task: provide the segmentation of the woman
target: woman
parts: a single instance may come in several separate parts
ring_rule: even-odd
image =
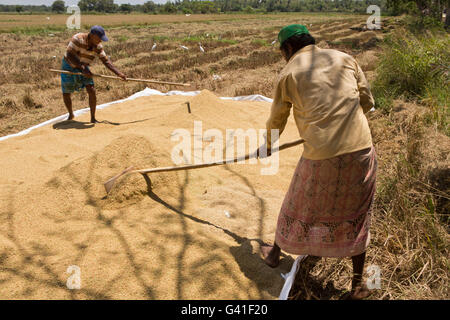
[[[287,64],[280,74],[269,119],[266,124],[267,130],[278,129],[280,135],[285,127],[291,108],[301,137],[305,139],[304,148],[279,214],[274,245],[260,248],[265,262],[272,267],[278,267],[281,249],[291,254],[327,257],[352,257],[354,274],[352,284],[351,299],[361,299],[369,296],[369,291],[362,281],[366,249],[370,238],[369,230],[372,204],[375,192],[377,161],[367,120],[364,114],[374,106],[374,101],[364,74],[354,58],[336,50],[318,48],[306,27],[302,25],[289,25],[281,30],[278,36],[281,52]],[[267,149],[271,148],[271,136],[267,136]]]

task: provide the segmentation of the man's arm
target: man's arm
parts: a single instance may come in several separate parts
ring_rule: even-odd
[[[287,77],[284,77],[279,80],[275,93],[275,96],[271,107],[271,111],[269,119],[266,123],[267,135],[267,149],[270,150],[273,142],[271,136],[271,129],[279,129],[279,137],[284,130],[291,110],[292,104],[287,98],[286,92],[287,90]]]
[[[356,74],[355,72],[359,92],[360,100],[360,105],[362,106],[364,113],[366,113],[374,107],[375,103],[374,99],[370,90],[370,87],[368,82],[362,70],[359,65],[355,59],[356,69]]]
[[[101,58],[102,63],[110,70],[118,76],[124,80],[128,79],[127,78],[126,75],[118,70],[107,57],[103,57],[105,58]]]

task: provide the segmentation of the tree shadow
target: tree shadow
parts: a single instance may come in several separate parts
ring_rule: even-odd
[[[197,217],[190,215],[171,205],[154,193],[150,178],[146,175],[143,176],[147,184],[147,193],[150,198],[155,201],[184,218],[190,219],[195,222],[219,229],[232,238],[239,245],[228,248],[234,258],[243,274],[257,286],[260,299],[262,296],[262,291],[266,291],[273,296],[279,296],[279,290],[269,282],[274,280],[274,273],[284,272],[288,272],[294,260],[291,256],[283,254],[279,266],[275,271],[270,269],[261,257],[259,253],[253,253],[252,241],[256,242],[261,246],[266,244],[260,239],[250,239],[239,235],[227,229]],[[180,264],[178,270],[182,270]],[[280,275],[280,285],[282,283]],[[181,298],[180,293],[178,298]]]
[[[6,219],[7,229],[3,236],[14,244],[16,251],[12,254],[20,257],[20,263],[13,268],[9,267],[4,264],[11,252],[6,251],[0,252],[0,271],[26,280],[27,284],[23,290],[24,297],[30,297],[36,289],[32,284],[36,284],[44,285],[51,288],[58,289],[66,289],[66,283],[54,269],[51,263],[47,263],[47,259],[51,254],[44,245],[37,243],[32,244],[32,248],[25,248],[17,236],[14,220],[15,215],[14,202],[15,188],[10,193],[10,201],[6,210],[2,214]],[[83,288],[80,290],[68,290],[71,299],[76,299],[77,291],[85,295],[91,299],[110,299],[109,295],[89,289]],[[41,271],[37,273],[28,268],[36,268]],[[6,283],[10,279],[6,278],[1,281]]]
[[[113,299],[114,292],[110,292],[112,287],[116,282],[121,280],[121,274],[116,275],[106,282],[102,288],[89,288],[83,287],[77,290],[68,290],[65,279],[66,275],[56,271],[52,263],[47,260],[52,254],[47,250],[46,243],[36,243],[30,242],[31,247],[27,248],[22,244],[16,234],[14,201],[16,194],[15,189],[11,189],[9,205],[6,211],[0,213],[0,218],[4,216],[7,228],[6,233],[0,233],[13,244],[16,252],[12,255],[20,257],[20,261],[13,266],[9,267],[2,263],[12,254],[5,250],[0,250],[0,273],[9,274],[11,278],[2,279],[3,282],[14,281],[13,276],[23,279],[26,283],[20,297],[30,297],[38,290],[36,284],[43,285],[49,289],[63,289],[72,300],[79,299],[93,299],[98,300]],[[107,218],[100,207],[95,207],[95,225],[88,231],[86,239],[83,244],[73,244],[77,249],[72,265],[80,265],[91,246],[95,245],[96,240],[95,234],[102,229],[108,229],[118,241],[129,265],[122,273],[132,274],[143,291],[144,296],[148,299],[156,299],[152,286],[144,278],[144,270],[133,252],[135,248],[130,244],[126,236],[119,228],[114,225],[115,221],[125,218],[125,211],[121,209],[116,217]],[[42,215],[59,223],[74,220],[79,220],[79,218],[70,218],[70,208],[66,215],[54,216],[47,214]],[[74,172],[68,172],[72,182],[83,189],[84,183]],[[86,180],[93,180],[95,161],[91,161]],[[95,200],[88,189],[84,189],[87,199],[87,203],[95,203]],[[65,233],[61,234],[54,233],[66,241]],[[39,269],[38,273],[29,268]]]
[[[17,197],[16,190],[12,189],[9,198],[9,208],[0,213],[1,217],[5,219],[6,233],[1,235],[13,243],[16,251],[15,255],[21,259],[10,266],[4,264],[10,254],[6,250],[0,250],[0,273],[10,275],[1,282],[13,282],[18,278],[23,279],[25,285],[21,293],[16,293],[23,297],[31,297],[40,292],[40,287],[44,286],[50,290],[65,290],[68,299],[111,299],[117,294],[110,289],[122,280],[122,275],[132,275],[146,299],[154,299],[158,297],[152,285],[147,278],[148,272],[134,252],[138,250],[135,245],[116,223],[127,219],[126,210],[120,210],[116,216],[110,217],[102,211],[101,207],[94,207],[92,227],[87,231],[85,239],[80,243],[73,242],[67,234],[56,231],[51,234],[62,240],[71,242],[75,249],[71,264],[82,265],[87,254],[96,244],[99,240],[96,235],[101,229],[109,230],[119,244],[120,252],[124,254],[128,265],[121,271],[107,279],[97,288],[83,287],[79,290],[67,290],[65,274],[60,272],[50,261],[51,252],[47,250],[46,243],[30,243],[31,247],[22,242],[17,235],[15,212],[19,208],[14,207]],[[188,272],[184,265],[189,246],[192,240],[189,234],[189,227],[185,220],[189,219],[198,223],[220,229],[235,240],[239,244],[254,241],[262,242],[258,239],[248,239],[207,221],[185,213],[185,192],[189,181],[187,172],[178,188],[179,194],[177,205],[173,206],[163,200],[151,190],[151,182],[147,176],[148,193],[149,197],[179,215],[180,219],[182,246],[176,255],[175,279],[176,287],[174,299],[184,299],[186,295],[186,283],[199,280],[207,287],[208,283],[204,278],[205,273],[197,273],[194,268]],[[95,204],[96,200],[86,186],[86,181],[94,181],[94,174],[96,158],[89,165],[83,179],[69,167],[65,173],[75,188],[83,191],[86,196],[86,203]],[[211,274],[211,279],[215,278],[217,270],[213,265],[219,261],[227,273],[232,275],[232,279],[240,292],[245,292],[246,288],[232,272],[220,255],[215,255],[202,246],[203,257],[199,264],[209,264],[211,258],[211,270],[205,267]],[[53,215],[45,212],[41,215],[57,223],[62,223],[72,221],[81,221],[80,217],[71,215],[71,208],[62,214]],[[155,244],[152,249],[159,252],[164,252],[164,245]],[[150,226],[144,223],[143,226],[146,230]],[[247,270],[250,268],[244,265],[241,269]],[[249,251],[240,249],[243,253]],[[40,271],[35,272],[29,268]],[[165,261],[160,261],[163,266]],[[258,289],[263,287],[258,284]],[[61,296],[59,291],[56,296]]]
[[[221,230],[225,233],[230,236],[238,243],[243,243],[247,238],[238,235],[226,229],[216,225],[208,221],[185,213],[181,210],[173,206],[166,202],[153,192],[150,178],[146,175],[143,176],[147,184],[147,189],[148,187],[147,193],[150,198],[166,207],[168,209],[176,213],[185,218],[187,218],[195,222],[214,227]]]

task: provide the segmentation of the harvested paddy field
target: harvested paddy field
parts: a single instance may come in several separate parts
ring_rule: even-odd
[[[290,14],[242,17],[238,20],[226,14],[229,20],[221,21],[222,15],[209,17],[216,20],[184,22],[184,18],[177,22],[145,26],[112,26],[106,30],[110,39],[104,46],[113,63],[129,77],[189,83],[191,87],[172,87],[157,85],[151,86],[161,91],[174,90],[210,90],[221,96],[236,96],[252,94],[259,94],[272,97],[277,72],[284,66],[278,47],[278,43],[272,44],[282,26],[292,23],[303,23],[308,26],[320,46],[341,49],[357,57],[370,80],[376,64],[376,44],[392,26],[387,22],[381,31],[353,30],[365,24],[366,16],[345,15],[341,17],[312,14]],[[50,68],[59,69],[68,43],[74,30],[33,35],[20,33],[0,33],[1,68],[0,73],[0,135],[11,134],[66,112],[62,99],[59,75],[49,72]],[[145,84],[132,82],[126,83],[100,79],[96,81],[98,104],[121,99],[145,88]],[[86,92],[73,95],[74,110],[88,107]],[[112,74],[97,59],[92,68],[93,73]],[[342,31],[342,35],[332,35],[338,30]],[[204,49],[205,53],[200,50],[200,44]],[[182,45],[189,49],[182,49]]]

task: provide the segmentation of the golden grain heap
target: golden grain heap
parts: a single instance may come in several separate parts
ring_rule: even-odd
[[[287,257],[279,269],[274,270],[266,266],[258,252],[261,241],[271,242],[279,208],[295,165],[301,153],[301,146],[280,153],[280,175],[260,176],[260,170],[265,165],[233,164],[199,170],[150,174],[147,181],[139,174],[129,175],[120,180],[107,198],[103,185],[106,180],[131,165],[141,168],[173,165],[170,154],[175,142],[171,140],[172,132],[179,127],[193,132],[193,121],[202,121],[203,131],[216,127],[225,134],[225,128],[262,129],[270,108],[270,103],[225,101],[205,90],[195,97],[169,96],[151,96],[113,105],[101,111],[101,117],[116,124],[101,123],[88,129],[74,129],[70,122],[38,128],[27,135],[2,141],[1,167],[9,169],[1,175],[1,237],[2,285],[1,298],[28,298],[45,299],[68,298],[73,294],[76,298],[177,299],[244,299],[277,298],[284,283],[279,271],[288,272],[294,259]],[[66,289],[67,269],[71,264],[81,268],[82,290],[71,291]],[[297,139],[298,134],[292,120],[281,142]],[[185,101],[190,101],[192,113],[187,112]],[[81,121],[88,119],[86,114],[76,118]]]

